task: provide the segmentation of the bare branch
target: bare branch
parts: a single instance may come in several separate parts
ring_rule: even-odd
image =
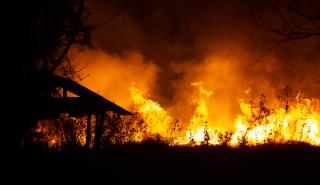
[[[74,25],[72,30],[70,34],[70,38],[69,41],[60,55],[54,62],[53,60],[53,66],[52,68],[48,70],[47,74],[52,74],[60,65],[64,60],[64,59],[67,55],[72,45],[74,44],[76,37],[81,21],[84,5],[84,0],[80,0],[79,5],[78,16],[77,14],[76,20],[77,18],[75,25]]]
[[[302,17],[303,17],[310,20],[320,21],[320,14],[314,15],[306,14],[308,13],[301,11],[303,10],[299,10],[296,6],[293,6],[293,4],[289,4],[288,7],[288,9],[291,9],[289,10],[301,16]]]
[[[281,38],[279,39],[271,39],[261,38],[264,40],[281,42],[285,40],[290,41],[304,39],[311,37],[318,36],[320,36],[320,27],[319,27],[312,29],[307,28],[307,26],[302,23],[298,23],[297,21],[297,17],[293,17],[295,16],[291,14],[291,17],[289,12],[293,12],[294,14],[299,16],[305,18],[306,23],[307,25],[308,21],[313,20],[320,21],[320,15],[310,15],[298,9],[294,6],[289,4],[287,6],[286,12],[281,12],[277,6],[270,0],[266,0],[265,2],[267,3],[281,22],[281,26],[277,26],[265,20],[264,16],[259,17],[258,25],[264,29],[279,36]],[[286,14],[287,16],[283,15]]]
[[[288,21],[282,14],[274,4],[269,0],[267,1],[266,1],[274,11],[278,17],[279,17],[283,24],[287,29],[287,30],[292,31],[293,31],[293,29]]]
[[[124,5],[121,9],[117,11],[104,21],[95,25],[93,29],[96,29],[101,27],[107,24],[120,15],[128,8],[131,6],[131,1],[128,2],[128,3]]]

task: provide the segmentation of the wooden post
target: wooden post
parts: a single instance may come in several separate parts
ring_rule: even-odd
[[[102,137],[104,123],[105,117],[105,113],[99,113],[99,116],[96,116],[100,118],[96,120],[95,134],[94,147],[96,149],[98,149],[100,147],[101,135]]]
[[[96,144],[97,146],[97,136],[98,138],[97,133],[99,122],[99,116],[100,118],[99,113],[96,113],[96,119],[94,131],[94,143],[93,144],[95,149],[97,148]]]
[[[65,88],[63,88],[63,98],[67,98],[67,89]]]
[[[91,118],[92,114],[90,113],[88,113],[87,118],[87,124],[86,139],[86,149],[90,149],[91,137]]]

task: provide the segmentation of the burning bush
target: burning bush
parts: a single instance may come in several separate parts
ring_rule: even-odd
[[[290,99],[288,91],[288,87],[285,88],[283,97],[278,99],[277,105],[272,108],[267,108],[267,95],[261,94],[257,102],[240,100],[241,114],[237,115],[234,122],[235,128],[231,130],[221,127],[217,127],[212,123],[208,123],[209,112],[207,108],[206,98],[210,96],[211,92],[203,88],[203,84],[199,82],[191,84],[198,89],[199,95],[195,102],[196,108],[188,126],[173,118],[156,102],[148,98],[138,89],[132,88],[131,93],[136,113],[134,116],[123,116],[110,112],[106,113],[106,118],[103,124],[102,139],[103,143],[108,144],[115,144],[140,143],[148,141],[165,143],[171,146],[180,145],[220,145],[233,147],[250,146],[272,143],[292,143],[303,142],[318,146],[320,142],[319,128],[320,114],[319,99],[308,99],[300,92],[294,99]],[[86,142],[86,119],[80,118],[73,118],[63,114],[60,119],[52,121],[45,121],[39,122],[35,129],[33,138],[35,143],[45,143],[49,148],[62,146],[69,143],[84,146]],[[91,137],[94,138],[94,125],[91,131]],[[91,146],[96,143],[90,143]]]

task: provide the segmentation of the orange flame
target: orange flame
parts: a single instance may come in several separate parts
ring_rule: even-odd
[[[195,99],[195,110],[189,124],[184,127],[178,125],[177,129],[177,123],[160,104],[148,98],[143,92],[131,86],[131,96],[136,114],[132,119],[120,119],[118,126],[121,133],[115,133],[114,137],[119,139],[112,141],[119,144],[131,142],[139,143],[147,139],[153,138],[155,136],[162,141],[170,145],[227,145],[231,147],[250,146],[254,146],[269,143],[289,143],[304,142],[311,145],[320,146],[320,140],[319,126],[320,116],[320,104],[318,99],[308,99],[304,97],[299,92],[294,103],[288,107],[283,107],[279,106],[272,110],[267,109],[263,101],[259,102],[259,105],[248,103],[243,100],[239,101],[241,112],[234,120],[234,126],[233,130],[228,130],[223,127],[219,127],[213,123],[209,123],[209,114],[207,100],[212,94],[212,92],[204,88],[202,82],[195,82],[190,85],[198,89],[198,95]],[[46,135],[45,140],[50,147],[56,146],[60,140],[57,134],[50,135],[48,129],[39,124],[34,131],[37,133],[43,133]],[[85,130],[80,128],[80,122],[75,122],[77,125],[77,139],[80,145],[85,145]],[[137,122],[138,119],[143,120],[142,127]]]
[[[280,107],[275,110],[269,111],[264,107],[252,106],[248,103],[245,103],[243,99],[239,101],[242,113],[236,117],[234,122],[235,128],[229,131],[223,128],[214,129],[212,125],[208,123],[209,114],[206,99],[213,93],[203,87],[203,82],[195,82],[190,85],[197,87],[199,91],[199,95],[196,102],[196,109],[188,127],[184,131],[185,137],[174,136],[174,141],[169,144],[176,145],[184,145],[191,144],[199,145],[203,144],[214,145],[220,145],[227,141],[228,146],[237,147],[243,144],[253,146],[261,144],[272,143],[306,142],[312,145],[320,145],[319,124],[320,119],[318,109],[319,101],[315,99],[311,99],[297,97],[295,106],[291,106],[289,110]],[[170,126],[172,119],[163,108],[161,108],[157,102],[143,98],[140,91],[135,88],[132,92],[132,96],[136,106],[138,107],[138,112],[142,114],[144,119],[150,128],[151,133],[160,133],[165,139],[168,135],[164,133],[169,133]],[[233,133],[228,138],[228,133]]]

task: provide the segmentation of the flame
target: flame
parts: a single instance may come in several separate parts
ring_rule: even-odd
[[[280,108],[274,111],[272,111],[268,114],[257,117],[258,107],[250,107],[241,100],[240,104],[243,114],[238,117],[237,122],[237,127],[235,132],[232,136],[230,143],[231,146],[239,146],[242,142],[246,142],[250,146],[269,143],[279,143],[304,142],[317,146],[320,144],[319,125],[319,112],[314,111],[318,100],[312,100],[306,98],[302,99],[297,99],[297,104],[293,106],[286,112],[285,108]]]
[[[200,145],[205,143],[210,144],[219,144],[217,141],[217,136],[214,130],[208,127],[209,114],[206,99],[212,95],[212,92],[204,88],[203,87],[203,82],[193,82],[195,83],[191,83],[191,86],[198,88],[199,94],[195,102],[197,106],[196,107],[194,114],[191,120],[190,121],[189,127],[187,128],[186,135],[183,142],[177,144],[181,144],[188,143],[190,140],[192,144]]]
[[[142,118],[146,124],[146,132],[149,134],[157,134],[163,138],[167,138],[168,136],[168,132],[169,126],[172,121],[172,119],[164,109],[156,102],[146,98],[142,91],[132,87],[131,90],[131,96],[135,106],[136,111]]]
[[[232,130],[227,130],[224,128],[214,128],[214,124],[208,124],[209,116],[208,106],[206,101],[212,94],[212,92],[204,88],[202,82],[195,82],[190,85],[198,89],[199,94],[195,101],[196,105],[195,111],[190,121],[189,125],[185,130],[185,137],[180,137],[174,134],[174,139],[171,144],[174,145],[188,145],[186,144],[197,145],[205,144],[212,145],[221,145],[225,143],[232,147],[238,147],[242,145],[254,146],[269,143],[288,143],[303,142],[318,146],[320,145],[319,124],[319,100],[303,98],[298,94],[295,104],[288,109],[279,106],[276,110],[269,110],[262,104],[258,106],[247,103],[243,100],[239,100],[240,108],[242,113],[237,116],[234,122],[235,128]],[[144,119],[150,128],[151,133],[160,133],[164,138],[169,136],[163,133],[169,133],[170,126],[172,119],[162,107],[156,102],[144,98],[139,90],[135,89],[132,92],[135,105],[138,106],[138,112],[142,114]]]
[[[106,137],[111,137],[111,143],[118,144],[130,143],[131,142],[139,143],[151,138],[159,140],[172,146],[177,145],[226,145],[232,147],[253,146],[270,143],[292,143],[303,142],[311,145],[320,146],[320,140],[319,126],[320,116],[320,104],[318,99],[306,99],[300,91],[294,102],[288,106],[278,106],[273,109],[268,109],[265,104],[264,95],[258,104],[247,102],[241,99],[239,102],[241,112],[234,120],[234,127],[232,130],[219,126],[214,123],[209,123],[209,112],[207,100],[213,93],[203,87],[203,82],[195,82],[190,85],[197,89],[197,95],[194,99],[195,110],[188,124],[183,124],[171,117],[168,112],[155,101],[150,99],[139,89],[132,87],[130,88],[131,96],[134,106],[135,116],[131,117],[120,117],[115,124],[116,129],[107,128]],[[35,129],[35,133],[42,133],[47,136],[44,139],[50,147],[56,146],[62,141],[58,134],[49,135],[49,129],[39,124]],[[85,130],[80,126],[81,122],[75,120],[77,132],[77,139],[80,145],[85,145]]]

